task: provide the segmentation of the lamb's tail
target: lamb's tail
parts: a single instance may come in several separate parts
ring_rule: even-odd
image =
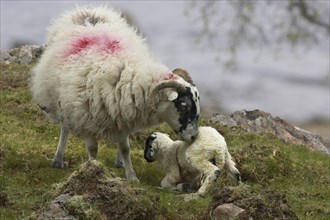
[[[234,161],[233,161],[231,156],[229,152],[227,150],[225,157],[225,165],[230,172],[232,176],[236,179],[237,183],[240,184],[241,182],[241,176],[239,171],[236,167],[236,165]]]

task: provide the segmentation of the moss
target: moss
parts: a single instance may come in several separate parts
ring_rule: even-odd
[[[28,81],[30,74],[31,68],[33,64],[24,65],[16,64],[5,64],[1,63],[0,66],[1,73],[0,82],[0,88],[3,89],[9,89],[21,87],[25,87],[28,85]]]
[[[79,195],[74,195],[76,196],[71,197],[66,205],[66,207],[70,214],[74,216],[79,219],[94,220],[98,219],[102,219],[102,217],[99,213],[96,206],[92,204],[91,204],[89,200],[83,196]]]

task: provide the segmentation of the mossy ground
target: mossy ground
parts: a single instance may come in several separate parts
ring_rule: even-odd
[[[0,101],[0,219],[20,219],[30,216],[36,211],[43,207],[52,199],[53,185],[65,180],[87,160],[87,155],[83,141],[75,136],[70,136],[65,156],[65,160],[69,163],[69,167],[62,170],[51,168],[47,157],[51,159],[56,149],[59,132],[58,126],[51,124],[41,113],[35,103],[31,102],[31,95],[27,85],[31,65],[1,64],[1,71],[0,84],[1,88]],[[300,219],[329,219],[330,215],[330,182],[329,167],[330,159],[327,155],[310,150],[303,146],[285,144],[271,134],[249,134],[236,129],[221,126],[217,124],[209,124],[205,118],[201,123],[216,127],[225,137],[231,153],[236,161],[241,172],[244,184],[248,185],[255,189],[270,189],[284,194],[293,210]],[[184,202],[178,193],[171,192],[157,188],[164,175],[155,164],[150,164],[144,161],[143,156],[144,140],[154,129],[173,134],[167,126],[162,126],[142,132],[132,136],[131,141],[132,148],[131,155],[134,167],[141,183],[132,185],[146,190],[151,193],[159,195],[158,207],[164,218],[171,219],[202,219],[209,215],[208,210],[212,200],[211,196],[196,201]],[[124,177],[124,170],[112,168],[115,160],[116,148],[101,140],[98,160],[119,177]],[[218,182],[219,188],[234,184],[223,174]]]

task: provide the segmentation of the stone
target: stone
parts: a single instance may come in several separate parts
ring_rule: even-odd
[[[10,59],[11,58],[10,54],[6,51],[4,50],[0,50],[0,61],[1,63]]]
[[[232,203],[228,203],[220,205],[214,210],[213,214],[214,220],[228,220],[237,219],[238,216],[245,211],[245,210],[237,206]]]
[[[68,220],[76,220],[77,218],[69,214],[68,210],[65,207],[65,205],[71,197],[67,194],[61,194],[61,195],[55,198],[50,204],[45,212],[38,216],[37,220],[53,220],[57,219]]]
[[[282,119],[278,117],[274,117],[269,113],[259,110],[248,111],[246,110],[237,111],[230,115],[216,115],[210,118],[209,121],[215,123],[219,123],[223,125],[231,127],[236,126],[248,132],[256,133],[269,132],[275,134],[278,138],[282,140],[286,143],[306,145],[313,149],[323,152],[330,155],[330,148],[329,143],[320,136],[298,128],[294,126]]]
[[[38,60],[42,54],[45,48],[44,46],[29,45],[25,45],[20,47],[11,49],[7,51],[3,50],[1,50],[0,64],[1,63],[9,64],[12,63],[25,64],[29,64],[34,62]]]

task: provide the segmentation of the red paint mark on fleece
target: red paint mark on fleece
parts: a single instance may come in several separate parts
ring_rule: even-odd
[[[179,78],[174,74],[171,72],[167,73],[166,73],[162,76],[162,80],[175,80]]]
[[[118,52],[122,48],[119,41],[108,36],[109,35],[103,34],[99,34],[101,35],[90,35],[80,36],[75,39],[74,39],[65,52],[65,56],[75,55],[87,50],[92,49],[96,52],[99,53],[114,53]]]

